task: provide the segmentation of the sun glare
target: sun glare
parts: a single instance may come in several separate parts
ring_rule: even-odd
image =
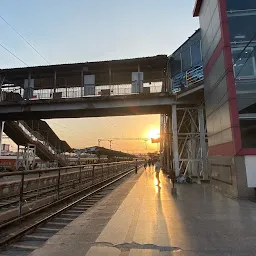
[[[150,138],[156,139],[160,137],[160,133],[159,130],[155,129],[152,129],[147,133],[147,137]]]

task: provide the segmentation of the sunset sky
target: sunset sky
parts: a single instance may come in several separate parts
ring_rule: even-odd
[[[0,15],[31,43],[50,64],[80,62],[118,59],[149,56],[160,54],[170,55],[178,47],[199,27],[197,18],[192,18],[192,12],[195,0],[184,0],[180,1],[174,0],[132,0],[128,1],[120,0],[78,0],[74,1],[66,0],[27,0],[23,1],[11,0],[1,1]],[[48,122],[56,133],[73,147],[79,148],[97,145],[99,138],[107,138],[116,137],[120,138],[131,137],[146,137],[151,129],[159,130],[159,115],[149,115],[147,116],[113,117],[105,118],[69,119],[48,120]],[[48,64],[40,56],[0,19],[0,43],[14,53],[23,61],[31,66]],[[131,152],[145,152],[157,150],[158,145],[149,143],[145,145],[144,141],[113,141],[112,149]],[[0,68],[24,66],[20,61],[16,59],[0,46]],[[102,146],[109,147],[109,143],[102,143]]]

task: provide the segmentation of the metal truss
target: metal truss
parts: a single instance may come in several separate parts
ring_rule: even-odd
[[[205,133],[205,128],[204,111],[202,107],[187,108],[182,108],[173,106],[172,111],[172,138],[173,164],[176,176],[182,175],[192,177],[190,178],[197,177],[199,181],[201,179],[208,179],[207,166],[207,149]]]
[[[207,164],[207,147],[205,133],[206,135],[205,126],[204,111],[202,107],[186,107],[182,108],[172,105],[172,111],[171,115],[161,115],[161,154],[161,158],[163,169],[169,172],[172,169],[177,177],[181,175],[188,176],[192,178],[197,178],[199,182],[202,179],[208,179]]]

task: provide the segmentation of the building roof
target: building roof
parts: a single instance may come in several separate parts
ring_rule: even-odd
[[[179,46],[180,47],[176,49],[169,57],[169,58],[173,56],[178,51],[182,48],[183,49],[181,50],[185,50],[187,48],[191,46],[192,45],[190,45],[186,47],[184,47],[187,43],[191,40],[191,38],[195,37],[199,32],[200,34],[201,29],[200,28],[196,30],[192,35],[188,37],[188,39]],[[183,48],[183,47],[186,48],[184,49]]]
[[[52,65],[6,69],[0,69],[0,77],[4,77],[3,87],[12,84],[12,86],[17,86],[24,87],[24,80],[29,78],[28,77],[31,73],[31,79],[34,79],[34,89],[46,89],[53,88],[54,82],[54,74],[56,71],[56,88],[79,87],[81,86],[81,72],[85,75],[95,74],[95,85],[122,84],[131,84],[131,72],[138,72],[138,66],[140,66],[140,71],[144,73],[144,81],[149,82],[162,81],[163,77],[163,71],[167,65],[167,55],[155,55],[157,56],[137,58],[103,61],[77,63]]]
[[[196,0],[196,1],[193,12],[193,17],[195,17],[199,16],[200,11],[203,1],[204,0]]]
[[[105,148],[103,147],[96,146],[87,148],[83,149],[80,149],[81,152],[99,155],[105,155],[111,157],[127,157],[132,158],[135,156],[133,155],[119,151],[117,151]],[[76,151],[75,149],[74,151]],[[78,149],[77,151],[79,151]]]

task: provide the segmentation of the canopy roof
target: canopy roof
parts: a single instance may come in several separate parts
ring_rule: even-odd
[[[109,149],[104,148],[104,147],[95,146],[93,147],[86,148],[84,149],[78,149],[73,151],[79,151],[85,153],[95,154],[99,156],[99,155],[103,155],[111,157],[127,157],[132,158],[135,156],[133,155],[119,151],[117,151]]]
[[[53,88],[55,82],[56,88],[61,88],[80,87],[83,83],[81,74],[86,75],[95,74],[95,85],[122,84],[129,84],[132,82],[131,73],[139,70],[144,73],[144,83],[162,81],[167,64],[167,55],[157,55],[157,56],[128,59],[113,60],[107,61],[88,62],[68,64],[64,64],[41,66],[6,69],[0,69],[0,76],[3,80],[3,87],[8,86],[19,86],[24,88],[24,80],[28,78],[30,73],[32,79],[34,79],[34,89],[48,89]],[[54,78],[56,73],[56,81]]]

